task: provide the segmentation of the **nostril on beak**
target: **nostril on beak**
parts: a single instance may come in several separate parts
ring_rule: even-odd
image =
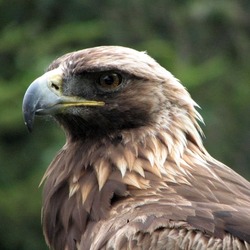
[[[61,95],[61,84],[56,81],[52,80],[50,80],[48,84],[49,89],[55,94],[57,95]]]
[[[47,85],[48,88],[57,95],[61,94],[63,80],[62,77],[63,73],[61,68],[57,68],[57,69],[52,70],[45,73],[43,76],[46,79]]]
[[[56,83],[52,82],[50,83],[51,87],[52,88],[57,91],[59,90],[59,87]]]

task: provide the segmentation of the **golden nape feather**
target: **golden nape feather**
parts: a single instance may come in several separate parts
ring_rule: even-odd
[[[35,116],[52,116],[66,133],[66,143],[49,166],[42,180],[44,184],[42,219],[44,234],[49,248],[57,250],[89,249],[93,250],[102,249],[250,249],[250,183],[231,169],[216,160],[208,154],[202,143],[201,136],[202,132],[197,121],[203,121],[196,109],[196,104],[182,85],[175,77],[144,52],[117,46],[102,46],[69,53],[55,60],[49,67],[47,72],[32,83],[26,92],[23,103],[24,118],[28,129],[32,130]]]

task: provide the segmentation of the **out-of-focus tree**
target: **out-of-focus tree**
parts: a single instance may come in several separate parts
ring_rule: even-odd
[[[48,164],[64,142],[64,135],[58,127],[45,119],[38,122],[32,135],[28,134],[23,123],[21,108],[23,95],[30,82],[42,73],[53,59],[67,52],[88,47],[111,44],[128,46],[141,50],[145,50],[179,78],[202,108],[201,112],[207,124],[204,130],[207,137],[205,143],[210,153],[250,179],[250,170],[247,165],[250,161],[250,114],[250,56],[250,2],[225,0],[219,1],[199,1],[133,0],[121,1],[107,0],[103,1],[55,0],[12,0],[8,1],[0,1],[0,59],[1,63],[0,80],[0,249],[6,250],[23,249],[46,249],[40,223],[41,191],[38,187],[39,181]]]

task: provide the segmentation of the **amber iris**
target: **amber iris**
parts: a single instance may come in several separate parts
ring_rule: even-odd
[[[113,89],[117,87],[121,84],[122,80],[121,76],[119,74],[115,73],[104,73],[106,74],[102,74],[99,79],[99,85],[104,88],[107,89]]]

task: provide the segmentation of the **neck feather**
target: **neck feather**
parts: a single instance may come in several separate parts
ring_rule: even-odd
[[[129,130],[101,139],[97,141],[87,140],[85,142],[69,140],[53,161],[47,170],[41,182],[45,181],[43,216],[44,231],[48,244],[53,246],[57,246],[63,242],[67,245],[74,244],[75,240],[79,241],[82,234],[86,228],[86,225],[89,220],[97,221],[104,218],[108,213],[114,202],[136,194],[133,190],[141,190],[145,189],[152,190],[155,186],[155,181],[161,186],[166,186],[166,182],[183,183],[187,183],[187,178],[185,178],[191,168],[189,164],[187,155],[191,156],[202,165],[208,155],[203,147],[199,133],[197,132],[198,124],[190,119],[186,119],[185,123],[180,124],[178,119],[186,118],[185,113],[183,116],[173,120],[172,124],[168,124],[168,128],[159,125],[162,123],[158,121],[159,127],[151,126]]]

